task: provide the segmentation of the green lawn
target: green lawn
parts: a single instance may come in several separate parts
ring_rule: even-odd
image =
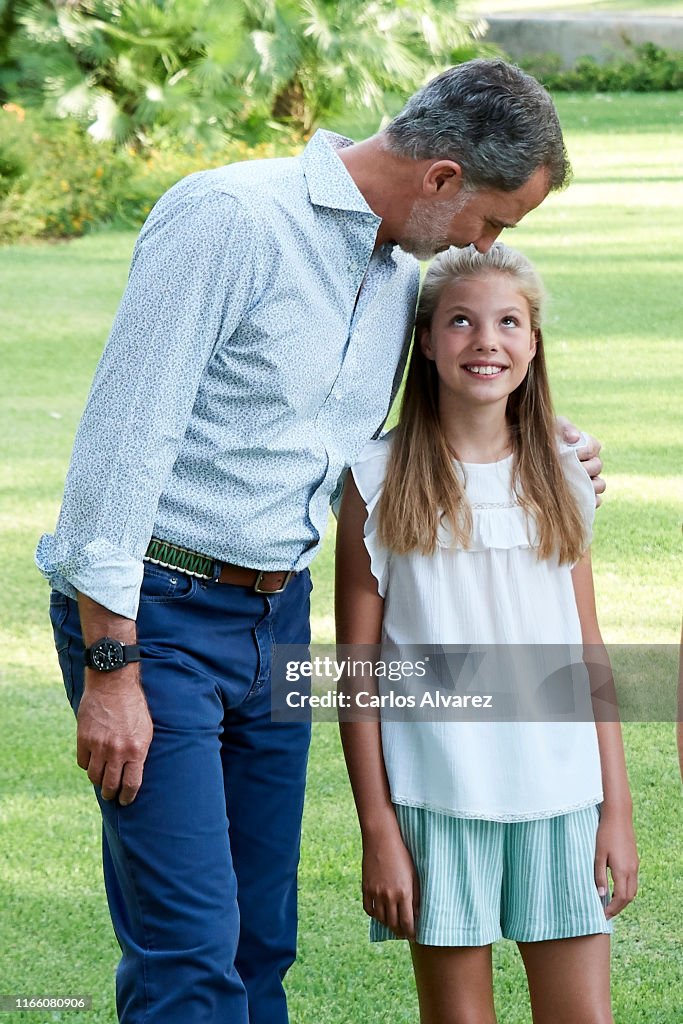
[[[74,725],[64,697],[46,625],[46,588],[30,563],[36,537],[54,524],[74,429],[126,275],[133,234],[103,233],[68,244],[21,246],[0,250],[0,331],[3,339],[0,485],[5,575],[0,607],[3,718],[0,805],[0,994],[92,994],[95,1008],[81,1018],[88,1024],[113,1024],[113,973],[117,957],[100,882],[98,816],[87,781],[74,762]],[[558,408],[604,440],[608,496],[598,516],[594,552],[600,614],[606,638],[611,642],[676,644],[678,638],[683,445],[680,281],[683,210],[679,169],[683,160],[683,94],[560,99],[559,105],[577,175],[568,193],[552,197],[507,239],[535,257],[553,296],[546,332]],[[299,1024],[380,1024],[417,1020],[407,951],[400,944],[371,949],[358,896],[358,835],[334,726],[318,725],[314,736],[302,858],[300,959],[288,978],[293,1021]],[[628,725],[626,735],[642,860],[642,894],[619,922],[614,945],[615,1019],[626,1024],[678,1024],[683,998],[681,940],[682,901],[672,879],[680,878],[682,842],[672,723]],[[503,1024],[528,1024],[521,967],[514,947],[505,942],[496,953],[496,990]],[[333,533],[329,536],[315,568],[314,630],[318,640],[332,638],[331,575]],[[58,1015],[19,1013],[12,1020],[53,1021]]]

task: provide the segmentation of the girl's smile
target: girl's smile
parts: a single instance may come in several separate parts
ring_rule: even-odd
[[[483,363],[467,363],[464,368],[467,372],[479,377],[482,376],[490,378],[498,377],[506,368],[503,364]]]

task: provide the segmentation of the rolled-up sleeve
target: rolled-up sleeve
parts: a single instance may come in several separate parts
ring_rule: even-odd
[[[203,373],[215,348],[233,333],[252,303],[259,275],[252,217],[234,197],[218,190],[197,192],[190,177],[168,192],[154,208],[136,243],[127,286],[95,377],[75,441],[56,533],[42,536],[35,556],[39,569],[57,589],[73,596],[80,591],[117,614],[136,618],[143,570],[142,559],[152,532],[160,496],[179,452]]]

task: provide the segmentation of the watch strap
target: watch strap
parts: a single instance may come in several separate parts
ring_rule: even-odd
[[[127,665],[141,660],[141,649],[139,644],[125,644],[110,637],[103,637],[85,649],[85,663],[87,667],[103,672],[114,671]],[[114,645],[121,655],[121,661],[117,664],[106,667],[96,662],[93,657],[93,652],[105,645]]]

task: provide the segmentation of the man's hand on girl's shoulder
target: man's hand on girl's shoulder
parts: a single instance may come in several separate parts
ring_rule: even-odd
[[[596,507],[600,506],[602,500],[601,495],[606,491],[606,482],[600,475],[603,468],[603,463],[599,456],[602,446],[601,441],[589,434],[584,433],[585,444],[576,451],[580,461],[591,479],[596,497]],[[557,432],[567,444],[573,444],[580,440],[582,433],[565,417],[559,415],[556,419]]]

